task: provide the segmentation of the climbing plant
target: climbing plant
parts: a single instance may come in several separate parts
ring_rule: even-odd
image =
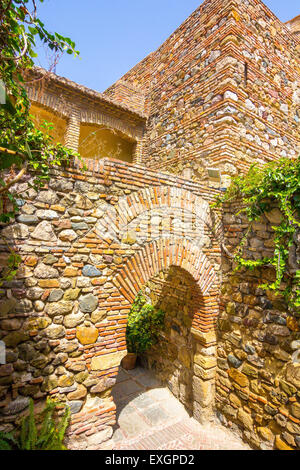
[[[236,177],[224,195],[217,200],[214,206],[218,206],[238,200],[241,200],[242,208],[239,212],[245,213],[250,223],[246,232],[234,255],[234,259],[237,264],[236,271],[242,267],[252,270],[259,267],[273,267],[276,273],[276,281],[263,284],[261,288],[271,290],[282,293],[281,288],[284,282],[285,287],[283,293],[290,307],[296,314],[300,312],[300,270],[288,271],[288,262],[290,250],[295,241],[295,237],[300,227],[300,157],[294,160],[284,158],[261,167],[253,165],[247,175]],[[272,257],[266,257],[257,260],[247,259],[243,256],[245,243],[248,235],[252,228],[253,222],[259,220],[261,216],[271,211],[276,206],[281,212],[281,223],[272,227],[275,233],[274,242],[274,253]]]
[[[65,52],[75,56],[79,55],[72,40],[57,33],[50,33],[37,15],[37,3],[44,0],[1,0],[0,5],[0,223],[7,223],[13,220],[18,211],[17,200],[23,195],[14,191],[15,183],[26,180],[29,188],[40,189],[49,177],[49,169],[68,161],[75,153],[60,144],[55,144],[51,136],[52,125],[44,121],[42,131],[36,128],[30,114],[30,104],[26,90],[26,82],[27,72],[34,67],[34,59],[37,55],[36,50],[36,40],[41,41],[44,46],[54,54],[55,60]],[[14,275],[20,260],[19,256],[9,247],[10,252],[4,276],[5,280],[10,280]]]
[[[133,304],[128,317],[128,324],[126,334],[128,352],[139,354],[143,353],[150,349],[158,340],[158,335],[164,325],[164,321],[165,313],[161,310],[156,308],[151,304],[147,300],[141,292],[139,292]]]

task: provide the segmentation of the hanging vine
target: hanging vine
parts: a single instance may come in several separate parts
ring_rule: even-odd
[[[242,208],[238,213],[245,213],[250,224],[234,255],[234,259],[237,264],[236,270],[243,268],[253,270],[260,267],[272,267],[276,273],[275,281],[259,286],[266,290],[272,290],[278,293],[282,294],[281,288],[284,282],[286,286],[283,291],[284,296],[291,310],[297,317],[300,313],[300,269],[288,270],[288,264],[291,247],[295,244],[297,233],[300,228],[300,157],[294,160],[284,158],[261,167],[253,165],[247,175],[236,177],[224,195],[216,200],[213,206],[220,206],[235,201],[241,201]],[[276,206],[282,214],[281,222],[277,225],[271,226],[275,233],[274,242],[274,253],[272,257],[265,257],[257,260],[247,259],[243,256],[245,243],[254,222],[259,220],[263,215],[268,213]]]
[[[46,46],[46,50],[51,51],[54,55],[54,61],[64,53],[76,56],[80,53],[75,48],[75,43],[69,38],[56,33],[50,33],[38,17],[36,0],[1,0],[0,5],[0,229],[6,224],[14,220],[19,211],[17,202],[20,195],[16,189],[16,183],[26,181],[28,188],[40,189],[49,178],[51,167],[67,164],[76,153],[60,144],[56,144],[51,136],[52,124],[44,121],[38,130],[30,113],[30,103],[26,89],[26,81],[27,73],[34,68],[34,60],[37,56],[36,49],[37,39]],[[16,273],[21,258],[0,234],[0,243],[6,245],[9,253],[5,268],[1,271],[0,282],[0,287],[3,281],[10,281]]]

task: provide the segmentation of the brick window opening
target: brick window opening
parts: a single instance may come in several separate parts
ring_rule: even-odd
[[[64,145],[65,141],[65,136],[67,128],[67,120],[50,110],[43,107],[34,105],[32,104],[30,108],[30,113],[33,117],[33,121],[38,129],[39,129],[44,133],[48,133],[52,137],[55,144],[61,143],[60,144]],[[46,121],[53,126],[46,130],[44,126],[44,121]]]
[[[79,152],[82,158],[95,159],[110,158],[125,161],[131,163],[134,157],[136,142],[133,140],[116,131],[98,126],[83,124],[81,124],[80,129]]]

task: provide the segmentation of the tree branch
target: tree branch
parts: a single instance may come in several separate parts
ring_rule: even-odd
[[[5,61],[9,60],[18,61],[26,54],[28,46],[27,36],[26,36],[23,31],[22,34],[24,41],[24,47],[22,51],[19,56],[15,57],[8,57],[1,55],[0,56],[1,59]]]
[[[11,187],[15,184],[20,181],[25,174],[27,170],[27,164],[25,164],[25,165],[20,171],[16,177],[8,182],[6,184],[4,187],[0,188],[0,194],[1,194],[8,191],[10,187]]]
[[[5,154],[18,156],[24,160],[24,162],[27,158],[27,156],[25,154],[11,150],[6,148],[0,147],[0,153],[5,153]]]
[[[8,3],[7,7],[3,9],[0,19],[1,22],[3,18],[6,14],[10,8],[11,6],[12,0],[9,0]]]

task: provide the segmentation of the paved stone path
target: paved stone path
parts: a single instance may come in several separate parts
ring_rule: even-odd
[[[126,371],[121,368],[113,393],[117,408],[117,423],[112,438],[98,448],[102,450],[249,450],[248,445],[244,443],[232,432],[218,424],[212,424],[202,425],[192,418],[167,388],[162,386],[150,371],[138,367],[132,371]]]

